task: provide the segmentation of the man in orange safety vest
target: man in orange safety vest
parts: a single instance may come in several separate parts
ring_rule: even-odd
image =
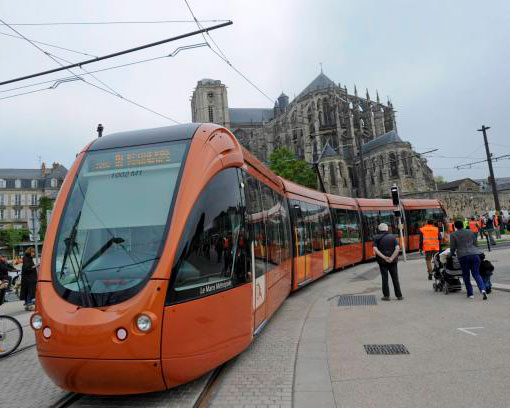
[[[478,239],[478,235],[480,227],[480,224],[476,221],[474,217],[471,217],[471,218],[468,225],[470,230],[474,233],[476,238]]]
[[[441,237],[440,233],[439,228],[434,225],[433,220],[428,220],[426,225],[420,228],[420,252],[422,255],[425,251],[425,256],[428,275],[428,279],[432,281],[432,270],[433,272],[432,261],[433,255],[440,250],[440,245]]]

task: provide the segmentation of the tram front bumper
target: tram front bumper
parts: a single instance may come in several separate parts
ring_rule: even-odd
[[[108,360],[65,358],[39,356],[40,362],[47,374],[57,386],[72,392],[97,395],[120,395],[144,393],[165,390],[166,386],[163,380],[160,360]]]

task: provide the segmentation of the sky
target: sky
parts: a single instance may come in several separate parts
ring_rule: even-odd
[[[41,162],[60,162],[68,168],[80,150],[96,137],[97,123],[103,123],[105,135],[119,131],[174,125],[169,118],[182,123],[191,121],[190,98],[197,81],[203,78],[220,79],[228,88],[229,107],[271,107],[281,91],[293,98],[319,74],[321,62],[325,74],[336,83],[345,84],[352,94],[355,83],[363,96],[367,88],[373,100],[377,89],[384,102],[390,98],[397,112],[397,127],[401,138],[412,143],[417,152],[436,151],[427,155],[429,167],[449,181],[464,178],[487,178],[487,163],[476,164],[470,169],[456,170],[454,166],[486,159],[482,133],[477,131],[483,124],[492,128],[487,132],[493,157],[510,154],[510,117],[508,104],[510,53],[510,2],[503,0],[472,1],[466,0],[438,1],[380,0],[256,0],[188,0],[198,20],[231,19],[234,25],[211,32],[211,36],[234,66],[267,95],[269,100],[206,46],[182,51],[177,55],[94,74],[102,83],[89,76],[83,77],[91,83],[121,95],[123,99],[81,81],[60,83],[53,89],[47,89],[55,80],[71,77],[67,71],[0,86],[0,168],[37,168]],[[83,0],[42,2],[38,0],[0,0],[0,18],[8,24],[134,21],[191,20],[184,0]],[[196,30],[194,22],[159,24],[11,25],[27,38],[99,56]],[[55,68],[58,64],[27,41],[4,35],[16,33],[0,23],[0,81]],[[203,43],[201,35],[83,67],[91,71],[172,54],[178,47]],[[92,57],[39,44],[43,50],[68,61],[79,62]],[[510,160],[504,159],[494,163],[496,177],[510,177]],[[168,117],[159,116],[129,102],[125,98]],[[21,89],[12,89],[45,81],[51,82]],[[74,74],[85,74],[77,67]],[[203,26],[218,24],[204,21]]]

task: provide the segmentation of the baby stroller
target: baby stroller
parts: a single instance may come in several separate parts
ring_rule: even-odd
[[[459,263],[457,257],[448,255],[445,263],[441,262],[439,251],[433,256],[434,268],[433,272],[434,278],[433,288],[435,292],[442,292],[446,295],[451,292],[456,292],[462,290],[462,285],[460,279],[462,276],[462,271]]]

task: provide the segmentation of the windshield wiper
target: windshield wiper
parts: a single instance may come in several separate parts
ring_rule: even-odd
[[[71,247],[72,249],[76,243],[77,228],[81,215],[81,211],[80,211],[77,216],[70,233],[68,237],[64,239],[64,241],[66,248],[64,253],[62,265],[60,273],[60,278],[62,278],[64,274],[64,271],[67,260],[70,255],[71,251]]]
[[[77,245],[76,242],[77,233],[77,229],[81,215],[81,210],[77,216],[70,233],[68,238],[65,238],[64,241],[66,248],[60,273],[60,277],[64,276],[64,271],[67,260],[69,258],[71,265],[71,267],[77,283],[81,299],[84,306],[92,306],[92,300],[88,288],[87,289],[88,282],[86,282],[82,273],[79,267],[79,262],[76,255],[74,251]],[[71,255],[74,256],[74,263],[71,257]]]
[[[82,271],[89,265],[94,261],[100,257],[114,244],[120,244],[126,241],[122,238],[118,237],[112,237],[95,253],[83,264],[81,265],[80,270]]]

